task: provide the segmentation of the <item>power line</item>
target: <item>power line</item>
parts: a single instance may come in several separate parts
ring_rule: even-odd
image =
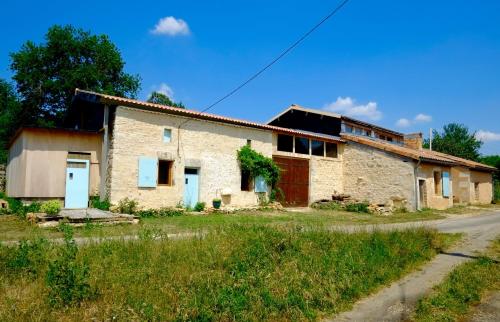
[[[269,63],[262,68],[257,72],[238,86],[228,93],[201,111],[201,112],[205,112],[209,110],[221,102],[228,98],[234,94],[239,90],[255,79],[286,55],[296,47],[312,33],[324,23],[333,16],[345,6],[350,0],[344,0],[334,9],[326,16],[313,27],[299,38],[280,54]]]

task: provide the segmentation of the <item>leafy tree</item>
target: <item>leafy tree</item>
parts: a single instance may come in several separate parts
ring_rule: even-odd
[[[500,155],[490,155],[488,156],[484,156],[480,157],[479,161],[482,163],[495,167],[499,170],[493,174],[494,178],[496,182],[500,182]]]
[[[441,133],[435,130],[433,132],[432,149],[436,151],[471,160],[478,161],[480,156],[479,150],[483,143],[475,138],[475,133],[470,133],[468,127],[462,124],[455,123],[451,123],[443,126],[443,132]],[[424,143],[424,147],[429,148],[429,140],[427,139]]]
[[[2,79],[0,79],[0,163],[5,163],[7,159],[7,145],[10,138],[14,133],[19,123],[18,115],[20,110],[20,106],[18,97],[13,87],[13,85]]]
[[[147,101],[151,103],[165,105],[173,107],[184,108],[186,107],[180,102],[177,103],[172,101],[168,96],[162,93],[154,91],[150,95],[150,96]]]
[[[31,41],[25,42],[19,51],[11,54],[11,63],[10,67],[14,74],[13,78],[17,85],[17,90],[20,95],[22,109],[21,116],[24,124],[59,125],[63,120],[65,112],[70,104],[76,87],[108,94],[129,97],[135,97],[140,87],[140,78],[136,75],[131,75],[124,72],[124,62],[119,51],[106,35],[93,35],[89,32],[68,25],[50,27],[45,37],[45,43],[37,44]]]

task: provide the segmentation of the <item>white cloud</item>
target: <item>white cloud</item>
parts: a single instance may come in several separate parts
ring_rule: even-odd
[[[165,83],[161,83],[160,85],[152,87],[152,90],[165,95],[169,97],[171,99],[173,99],[174,95],[174,91],[173,90],[170,86]]]
[[[500,133],[496,133],[489,131],[480,130],[476,132],[475,137],[479,140],[484,142],[493,141],[500,141]]]
[[[182,19],[177,19],[173,16],[169,16],[160,19],[153,30],[150,32],[157,35],[166,35],[170,36],[185,35],[189,35],[190,31],[188,24]]]
[[[420,113],[421,114],[416,115],[414,119],[415,122],[431,122],[432,120],[432,116]]]
[[[336,101],[328,104],[323,107],[324,110],[335,112],[349,116],[354,117],[365,118],[371,120],[380,120],[382,117],[382,113],[377,107],[377,103],[371,101],[364,105],[357,104],[355,100],[350,97],[338,97]]]
[[[405,118],[403,118],[399,119],[396,123],[396,126],[401,127],[409,127],[411,125],[411,121]]]
[[[406,118],[402,118],[400,119],[396,122],[396,126],[399,127],[403,128],[405,127],[409,127],[414,124],[419,123],[427,123],[432,121],[432,116],[421,113],[419,113],[411,120]]]

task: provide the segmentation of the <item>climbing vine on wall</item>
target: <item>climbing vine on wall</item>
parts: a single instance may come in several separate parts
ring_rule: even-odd
[[[274,188],[278,182],[280,177],[280,169],[271,158],[266,157],[260,153],[252,149],[249,145],[244,145],[241,149],[237,151],[237,157],[241,167],[242,171],[247,171],[253,179],[258,176],[262,176],[267,184]]]

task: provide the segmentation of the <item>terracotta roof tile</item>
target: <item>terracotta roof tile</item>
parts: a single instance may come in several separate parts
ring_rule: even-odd
[[[157,111],[187,117],[237,125],[271,131],[284,134],[295,135],[335,142],[346,142],[339,137],[285,128],[264,124],[217,115],[216,114],[204,113],[192,110],[174,107],[131,99],[104,94],[78,89],[75,90],[75,95],[83,94],[84,95],[90,95],[99,98],[99,102],[106,104],[123,105],[129,107],[133,107]]]
[[[434,151],[424,150],[426,149],[418,150],[376,139],[367,137],[342,133],[341,137],[347,140],[370,146],[382,150],[396,154],[416,160],[420,160],[428,162],[432,162],[463,166],[474,169],[490,171],[496,171],[497,169],[493,167],[469,160]]]

